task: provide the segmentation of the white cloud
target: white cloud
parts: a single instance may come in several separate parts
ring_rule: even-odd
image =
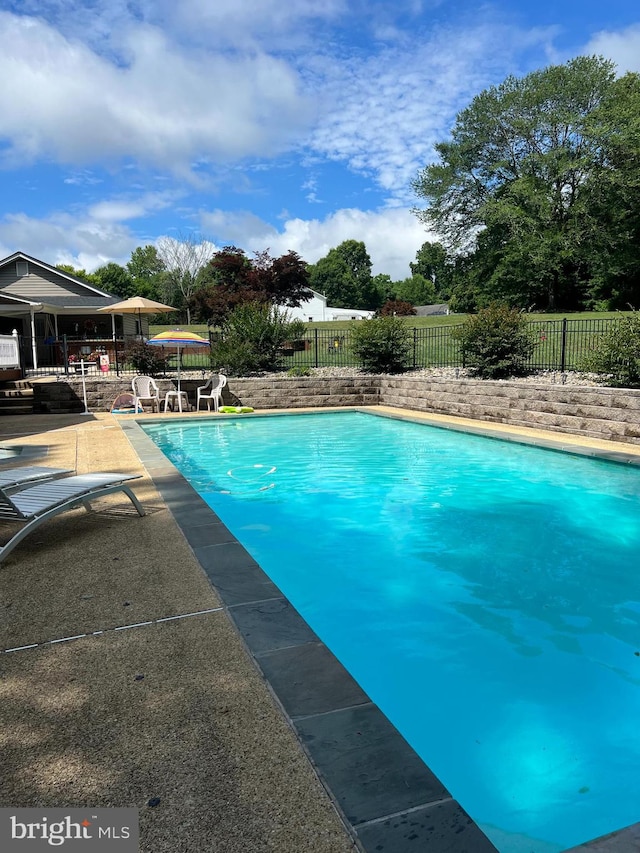
[[[251,213],[230,214],[224,211],[202,212],[201,217],[201,233],[215,235],[215,241],[206,241],[212,253],[225,245],[234,244],[251,254],[268,248],[273,257],[293,250],[310,263],[315,262],[346,239],[364,241],[371,258],[374,274],[387,273],[396,281],[410,275],[409,263],[415,260],[416,252],[425,241],[435,239],[409,210],[387,209],[379,211],[364,211],[356,209],[341,209],[322,219],[287,218],[278,229]],[[157,243],[156,237],[142,240],[114,216],[119,210],[123,220],[130,216],[130,207],[115,201],[94,206],[76,215],[65,212],[56,212],[42,219],[20,214],[7,215],[0,222],[0,258],[19,250],[52,264],[65,263],[91,271],[111,260],[124,265],[135,248],[144,242]]]
[[[393,48],[384,47],[372,55],[344,59],[338,62],[332,57],[315,57],[312,67],[324,106],[320,121],[310,140],[311,149],[323,157],[348,164],[353,171],[369,176],[389,195],[389,204],[406,204],[414,201],[409,187],[418,170],[433,160],[435,143],[447,137],[456,114],[483,89],[513,70],[514,56],[520,48],[544,44],[550,35],[547,30],[521,31],[487,22],[458,29],[438,29]]]
[[[640,22],[619,32],[602,31],[594,35],[581,53],[588,55],[601,55],[615,62],[617,66],[618,73],[623,74],[627,72],[640,72]]]
[[[42,20],[0,12],[0,76],[11,83],[0,88],[0,137],[9,142],[2,155],[6,166],[45,159],[77,165],[131,159],[186,174],[193,159],[227,162],[254,155],[270,156],[287,147],[311,119],[312,107],[301,93],[296,73],[282,60],[257,52],[244,56],[182,49],[170,43],[160,30],[144,25],[131,25],[121,38],[128,55],[127,65],[105,58],[78,41],[68,39]]]
[[[102,200],[90,206],[88,210],[88,217],[93,220],[107,223],[125,221],[131,219],[138,219],[150,213],[166,208],[174,202],[178,195],[168,192],[160,192],[158,193],[147,193],[137,198],[128,198],[122,197]]]
[[[349,0],[245,0],[183,0],[177,3],[173,0],[162,0],[156,12],[160,11],[166,26],[185,34],[191,39],[206,41],[207,44],[231,44],[234,48],[254,46],[268,38],[272,48],[289,51],[311,42],[310,24],[337,20],[348,12]]]
[[[314,263],[343,241],[353,239],[364,242],[371,258],[374,274],[387,273],[396,281],[410,276],[409,263],[415,260],[416,251],[428,240],[436,240],[411,212],[400,209],[387,209],[379,211],[365,211],[354,209],[341,209],[322,219],[305,220],[297,218],[285,220],[279,230],[250,213],[231,214],[221,211],[201,214],[202,231],[214,233],[222,243],[236,245],[249,253],[269,248],[271,254],[277,256],[293,250],[309,263]]]
[[[125,227],[115,222],[101,222],[86,216],[75,217],[67,213],[60,212],[43,219],[39,219],[22,214],[7,215],[0,222],[0,256],[4,257],[16,251],[23,251],[52,265],[63,263],[91,271],[110,261],[125,263],[134,248],[139,245],[139,240]]]

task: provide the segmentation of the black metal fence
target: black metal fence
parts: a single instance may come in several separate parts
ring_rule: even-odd
[[[140,372],[127,356],[129,342],[107,340],[86,345],[81,341],[66,338],[53,342],[22,337],[21,346],[24,370],[28,376],[54,374],[73,375],[81,371],[81,356],[88,374],[104,373],[127,376]],[[605,333],[618,321],[614,319],[596,319],[574,320],[533,321],[530,326],[537,343],[528,365],[533,370],[557,370],[562,372],[581,369],[584,360]],[[352,348],[352,335],[349,329],[312,329],[302,339],[285,344],[280,351],[281,368],[359,367],[360,363]],[[465,367],[460,345],[451,335],[454,325],[413,328],[411,334],[410,367],[414,369],[433,367]],[[180,370],[207,372],[213,367],[223,366],[215,364],[215,336],[211,336],[211,358],[207,351],[182,351],[180,358]],[[161,351],[165,359],[163,375],[171,376],[177,373],[178,366],[176,353]]]
[[[83,374],[91,376],[101,375],[131,376],[144,372],[131,358],[131,345],[141,342],[136,339],[110,339],[86,341],[65,336],[54,340],[22,336],[20,340],[21,364],[26,375],[32,377],[51,375],[73,376]],[[173,348],[149,347],[155,359],[161,365],[158,371],[161,375],[172,376],[177,375],[178,365],[182,371],[199,371],[204,375],[212,369],[208,350],[199,348],[195,351],[186,349],[181,351],[179,356]]]
[[[619,321],[615,319],[599,319],[569,320],[565,319],[533,322],[529,324],[537,343],[528,364],[531,370],[557,370],[562,372],[581,369],[584,360],[595,347],[604,333]],[[316,328],[303,338],[304,346],[294,344],[283,350],[283,361],[290,367],[358,367],[359,362],[352,350],[352,337],[349,330],[334,331]],[[433,367],[465,367],[464,360],[460,345],[451,335],[454,325],[413,328],[411,332],[410,366],[414,369]]]

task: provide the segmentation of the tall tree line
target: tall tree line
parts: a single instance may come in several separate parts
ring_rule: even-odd
[[[576,58],[518,78],[509,76],[501,85],[483,91],[457,117],[450,139],[436,144],[438,160],[421,171],[414,182],[415,192],[429,204],[416,215],[442,237],[453,307],[470,311],[494,301],[542,311],[640,307],[640,75],[630,73],[616,78],[614,64],[598,56]]]

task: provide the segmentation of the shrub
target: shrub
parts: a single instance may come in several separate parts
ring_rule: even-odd
[[[484,379],[497,379],[524,374],[528,372],[526,364],[535,349],[536,342],[524,315],[516,309],[497,304],[493,304],[470,317],[462,324],[451,332],[451,337],[460,342],[465,366],[472,368],[477,376]]]
[[[377,312],[382,316],[413,316],[417,314],[417,312],[413,304],[407,301],[399,300],[387,300]]]
[[[351,326],[352,351],[360,359],[363,369],[368,372],[385,373],[399,373],[405,371],[409,365],[411,345],[411,334],[404,322],[396,316],[386,316],[359,321]]]
[[[631,388],[640,387],[640,312],[634,311],[632,315],[621,319],[607,330],[591,354],[584,359],[581,368],[591,372],[602,374],[601,380],[604,384],[615,387],[627,387]]]
[[[283,366],[282,350],[285,343],[302,337],[306,328],[302,321],[291,321],[288,314],[274,306],[256,303],[248,303],[237,306],[228,316],[222,328],[221,338],[213,347],[212,360],[216,365],[224,367],[227,373],[234,375],[244,375],[278,370]]]
[[[145,375],[154,376],[165,371],[167,358],[160,348],[148,345],[142,341],[137,341],[129,344],[126,348],[124,354],[125,362],[130,363],[137,372]]]
[[[293,366],[287,372],[287,376],[294,377],[311,376],[311,369],[306,366]]]

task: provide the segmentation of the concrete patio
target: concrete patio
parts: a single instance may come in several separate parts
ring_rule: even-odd
[[[141,852],[158,853],[184,851],[345,853],[356,848],[250,658],[203,572],[113,416],[18,416],[0,419],[1,441],[44,448],[36,463],[87,471],[114,470],[144,475],[132,485],[148,513],[140,519],[123,495],[107,498],[95,515],[79,509],[59,516],[39,529],[0,564],[0,651],[28,645],[32,648],[0,654],[0,805],[5,806],[136,806],[140,812]],[[157,623],[159,619],[194,613],[199,615]],[[116,628],[150,622],[124,631]],[[51,642],[84,634],[82,639]]]

